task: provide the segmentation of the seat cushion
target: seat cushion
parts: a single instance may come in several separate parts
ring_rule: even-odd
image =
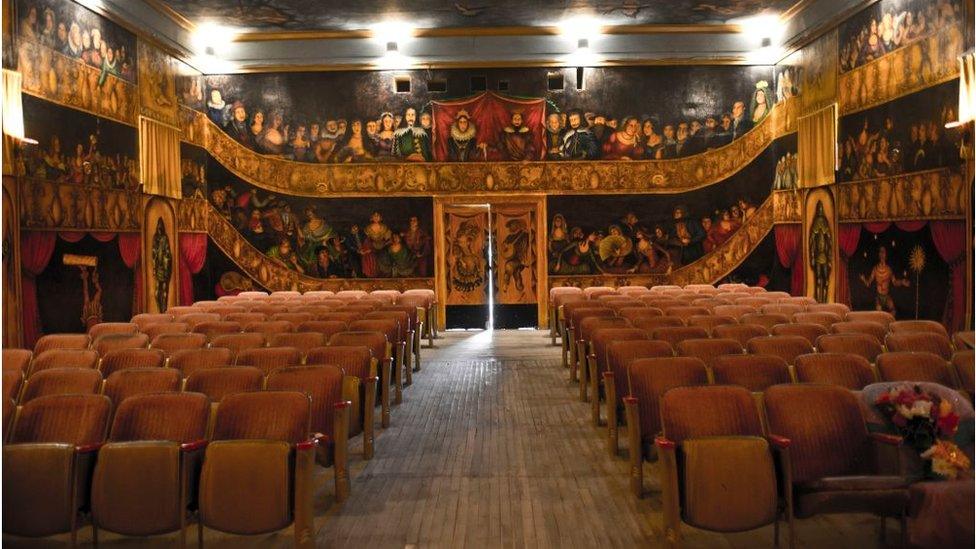
[[[871,513],[881,516],[898,516],[906,511],[909,500],[909,491],[910,479],[898,476],[848,476],[846,477],[826,477],[795,485],[794,497],[795,515],[802,518],[824,513],[843,513],[858,512]]]

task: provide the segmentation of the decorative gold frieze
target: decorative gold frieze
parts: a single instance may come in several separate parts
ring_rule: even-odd
[[[772,194],[773,211],[774,223],[800,223],[802,219],[802,204],[800,191],[796,190],[789,190],[785,191],[777,191]]]
[[[951,25],[929,36],[841,75],[839,81],[839,113],[844,115],[866,109],[949,80],[959,75],[957,57],[962,54],[964,47],[964,38],[958,25]]]
[[[965,218],[967,209],[966,190],[962,175],[947,169],[934,170],[839,184],[835,188],[838,217],[843,222],[908,219],[934,219]]]
[[[208,201],[201,199],[184,199],[178,202],[177,221],[177,227],[179,232],[189,232],[206,233],[208,229],[208,217],[210,209],[210,205]]]
[[[148,44],[143,40],[139,40],[137,45],[138,55],[140,114],[152,119],[175,127],[179,125],[179,107],[176,95],[176,60]]]
[[[256,153],[233,140],[202,113],[183,108],[181,116],[184,140],[207,149],[214,158],[234,174],[257,187],[284,194],[310,196],[338,195],[435,193],[439,194],[523,191],[557,193],[577,193],[583,191],[597,191],[605,193],[679,193],[703,187],[725,180],[744,168],[778,137],[796,131],[797,99],[790,99],[777,105],[770,114],[746,135],[721,148],[681,159],[637,161],[414,163],[317,164],[292,161]]]
[[[98,187],[58,183],[52,181],[20,177],[21,226],[30,229],[50,229],[110,231],[137,231],[141,229],[142,194],[137,192],[115,190]]]

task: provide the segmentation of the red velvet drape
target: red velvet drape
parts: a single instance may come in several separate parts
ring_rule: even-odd
[[[119,233],[118,238],[119,251],[124,264],[134,272],[133,300],[132,307],[132,314],[135,315],[142,311],[143,295],[143,277],[139,268],[142,252],[141,234],[137,233]]]
[[[947,262],[950,268],[951,290],[950,299],[943,322],[951,331],[957,331],[964,328],[966,306],[965,255],[965,248],[968,239],[965,228],[965,223],[961,221],[933,221],[929,224],[933,242],[943,260]]]
[[[856,251],[859,242],[861,231],[861,224],[840,224],[839,227],[838,243],[840,255],[840,261],[838,262],[837,279],[837,297],[836,302],[851,306],[848,276],[848,263]]]
[[[803,295],[804,291],[805,267],[803,263],[802,244],[802,226],[798,224],[786,224],[784,225],[776,225],[774,230],[777,253],[781,266],[791,269],[791,294],[796,296]]]
[[[179,265],[180,281],[180,305],[192,305],[194,300],[192,275],[199,273],[205,263],[207,248],[207,234],[201,233],[181,233],[179,237],[180,259]]]
[[[54,251],[57,235],[53,232],[34,231],[21,233],[22,294],[23,337],[25,347],[32,348],[34,344],[41,334],[41,322],[37,298],[36,276],[42,273],[50,261]]]
[[[511,125],[511,113],[517,110],[522,113],[524,126],[531,131],[536,156],[540,158],[545,151],[544,144],[545,99],[521,99],[506,97],[490,92],[486,92],[472,98],[449,101],[434,101],[432,112],[434,123],[433,156],[436,161],[448,161],[448,142],[451,126],[454,122],[456,114],[462,109],[466,110],[477,131],[476,136],[477,144],[487,144],[488,160],[502,160],[499,151],[501,150],[500,139],[505,127]],[[484,160],[481,150],[471,160]]]

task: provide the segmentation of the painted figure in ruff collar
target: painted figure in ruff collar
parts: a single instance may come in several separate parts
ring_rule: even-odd
[[[477,127],[470,121],[470,117],[467,111],[462,109],[455,116],[455,120],[450,129],[450,133],[448,141],[448,156],[450,161],[457,162],[462,162],[474,160],[475,150],[478,146],[476,142]]]
[[[393,155],[404,160],[414,162],[423,162],[431,160],[431,151],[429,147],[430,140],[425,129],[417,124],[417,111],[412,107],[405,110],[402,127],[396,130],[393,145]]]
[[[511,113],[511,125],[504,128],[500,137],[504,155],[506,160],[516,161],[533,160],[537,159],[535,152],[532,133],[524,124],[523,112],[516,110]]]
[[[587,127],[580,111],[575,109],[568,112],[567,121],[568,126],[562,135],[561,158],[569,160],[589,160],[597,158],[599,150],[598,143]]]

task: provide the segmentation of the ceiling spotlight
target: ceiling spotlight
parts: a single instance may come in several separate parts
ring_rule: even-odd
[[[766,47],[770,47],[772,44],[772,39],[769,37],[763,37],[761,41],[761,47],[765,48]]]
[[[589,40],[586,38],[580,38],[577,43],[577,49],[580,50],[588,50],[589,48]]]
[[[388,44],[391,42],[400,43],[407,42],[414,38],[415,28],[412,24],[399,21],[386,21],[373,25],[371,28],[373,40],[377,42]]]
[[[204,22],[196,27],[191,36],[191,41],[196,52],[211,56],[216,56],[222,53],[237,36],[238,31],[232,28],[209,22]]]
[[[386,50],[389,54],[390,53],[398,52],[398,43],[395,41],[390,41],[386,43]]]

